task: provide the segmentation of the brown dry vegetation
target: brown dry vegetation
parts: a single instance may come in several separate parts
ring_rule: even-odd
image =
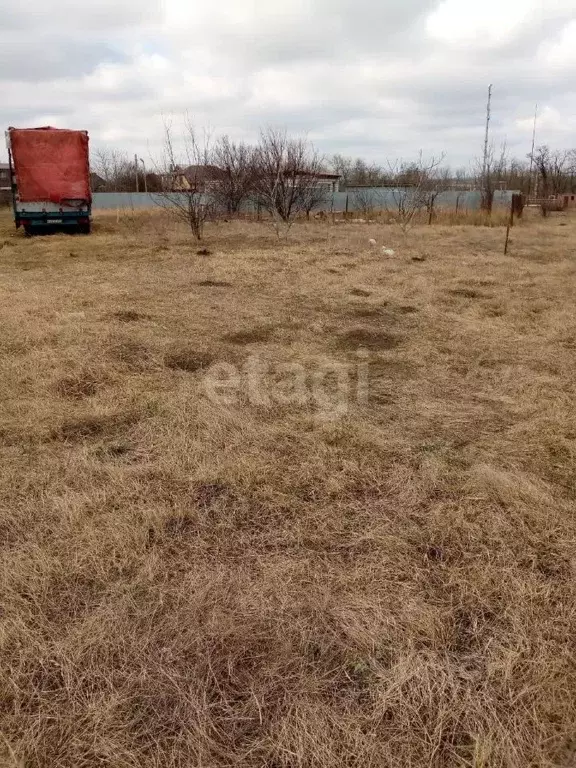
[[[576,757],[575,544],[576,221],[564,217],[527,221],[512,232],[511,256],[502,256],[502,228],[420,227],[405,237],[394,227],[366,224],[296,224],[288,242],[278,242],[262,224],[229,224],[207,229],[209,253],[200,253],[188,235],[157,215],[98,218],[93,236],[25,238],[0,224],[1,498],[0,765],[31,768],[244,766],[254,768],[574,766]],[[258,406],[243,396],[229,407],[211,402],[200,383],[214,360],[240,364],[251,352],[272,363],[301,362],[312,371],[320,358],[353,362],[359,346],[369,354],[369,397],[338,418],[320,418],[314,404]],[[370,237],[396,250],[396,258],[385,258],[367,245]]]

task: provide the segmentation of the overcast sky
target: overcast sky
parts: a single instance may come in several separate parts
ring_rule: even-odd
[[[162,132],[162,115],[189,113],[197,126],[251,140],[262,125],[272,125],[309,136],[324,154],[337,152],[379,161],[445,151],[451,166],[465,165],[481,152],[487,85],[494,83],[492,135],[497,146],[505,139],[512,153],[522,158],[529,151],[535,101],[539,104],[538,142],[564,148],[576,146],[576,0],[201,0],[57,0],[0,1],[0,116],[3,126],[29,127],[45,125],[89,129],[92,146],[113,146],[148,157],[157,154]]]

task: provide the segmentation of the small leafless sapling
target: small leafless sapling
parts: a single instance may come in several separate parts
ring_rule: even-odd
[[[394,216],[401,229],[405,233],[416,223],[417,215],[424,209],[430,206],[431,195],[435,187],[439,167],[445,155],[425,159],[421,151],[418,160],[408,164],[399,161],[389,164],[390,173],[394,178],[397,185],[392,190],[391,196]]]
[[[261,132],[259,143],[255,150],[254,198],[258,206],[268,212],[277,235],[286,235],[297,217],[310,211],[316,205],[320,195],[325,196],[325,189],[318,190],[319,175],[322,171],[321,159],[307,140],[289,137],[285,131],[268,128]]]
[[[211,195],[206,193],[206,168],[212,165],[209,136],[205,134],[202,142],[198,138],[194,128],[188,117],[184,118],[181,140],[182,151],[178,152],[171,122],[165,122],[164,133],[163,157],[159,171],[162,181],[162,191],[153,193],[153,200],[176,219],[185,223],[197,240],[202,240],[205,222],[216,217],[217,207]]]
[[[212,154],[212,160],[219,172],[216,180],[211,186],[211,195],[217,207],[230,216],[238,215],[253,191],[255,175],[255,152],[254,148],[242,142],[235,143],[227,136],[223,136],[216,141]]]
[[[351,190],[351,195],[354,209],[361,214],[364,218],[368,219],[372,217],[376,208],[382,207],[382,197],[377,189],[370,187],[356,187]]]

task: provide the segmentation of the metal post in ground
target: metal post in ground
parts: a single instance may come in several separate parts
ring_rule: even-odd
[[[504,250],[504,255],[507,255],[509,242],[509,237],[510,229],[513,225],[514,207],[514,195],[513,195],[510,206],[510,213],[507,226],[506,232],[506,236]]]

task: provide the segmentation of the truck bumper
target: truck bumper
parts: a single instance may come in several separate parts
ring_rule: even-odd
[[[61,229],[81,229],[82,231],[89,230],[91,218],[91,210],[84,211],[64,212],[34,212],[15,211],[15,220],[16,228],[23,227],[27,232],[36,231],[43,231]]]

